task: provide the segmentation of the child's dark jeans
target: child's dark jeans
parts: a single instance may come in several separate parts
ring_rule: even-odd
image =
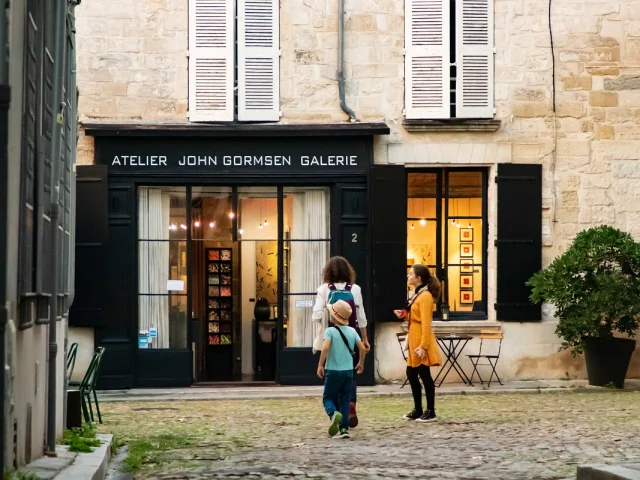
[[[349,406],[352,393],[353,379],[353,370],[342,371],[338,370],[325,370],[325,380],[323,398],[323,403],[326,413],[330,417],[338,410],[342,415],[342,421],[340,427],[349,429]]]

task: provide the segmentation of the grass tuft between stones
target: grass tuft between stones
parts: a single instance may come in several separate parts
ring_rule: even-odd
[[[128,455],[124,462],[127,471],[132,472],[138,471],[145,465],[156,465],[162,463],[165,459],[162,458],[166,452],[189,448],[195,444],[194,440],[185,436],[165,434],[133,439],[128,445]]]
[[[59,443],[63,445],[68,445],[71,452],[84,453],[89,453],[94,451],[94,448],[101,445],[101,441],[96,438],[96,431],[90,424],[84,424],[82,427],[69,430],[65,430],[62,438]]]

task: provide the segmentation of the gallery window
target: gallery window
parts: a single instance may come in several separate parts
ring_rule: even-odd
[[[442,294],[436,306],[436,317],[440,317],[443,305],[449,307],[451,320],[487,319],[487,283],[486,279],[487,243],[487,171],[483,169],[438,169],[413,171],[408,174],[407,235],[407,271],[415,264],[424,264],[442,283]]]
[[[139,187],[138,192],[138,243],[139,297],[139,330],[145,341],[140,344],[140,348],[173,348],[182,349],[187,347],[187,214],[186,187]]]

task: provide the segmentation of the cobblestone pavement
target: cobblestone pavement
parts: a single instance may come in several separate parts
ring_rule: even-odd
[[[448,396],[439,398],[437,408],[439,422],[430,424],[418,424],[400,419],[412,407],[410,397],[371,397],[363,399],[359,408],[360,426],[353,430],[351,440],[330,439],[325,432],[328,424],[319,399],[185,402],[147,402],[108,404],[104,406],[105,423],[101,428],[131,446],[143,441],[148,449],[135,478],[188,479],[228,478],[295,479],[324,478],[343,479],[411,478],[502,479],[575,479],[577,464],[630,462],[640,458],[640,392],[611,392],[593,393],[502,394],[479,396]]]

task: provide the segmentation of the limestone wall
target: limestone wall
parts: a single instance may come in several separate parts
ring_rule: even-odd
[[[640,240],[640,162],[640,0],[570,0],[553,2],[549,29],[548,0],[495,0],[495,118],[502,122],[498,132],[456,132],[410,133],[403,128],[404,68],[404,2],[396,0],[346,0],[346,35],[345,66],[347,102],[361,120],[384,120],[393,130],[390,136],[376,139],[375,162],[414,165],[486,165],[494,176],[497,162],[543,163],[544,167],[543,206],[544,261],[546,265],[568,245],[578,231],[594,225],[609,224],[629,231]],[[188,85],[187,56],[187,0],[146,0],[132,3],[119,0],[91,0],[78,8],[78,81],[81,94],[80,111],[82,120],[186,121]],[[336,75],[338,52],[338,0],[280,0],[281,80],[280,99],[284,122],[346,121],[347,117],[339,107]],[[572,359],[560,360],[556,353],[559,342],[553,333],[553,318],[546,319],[552,326],[508,325],[508,336],[516,340],[506,350],[513,359],[504,366],[506,376],[562,376],[574,365]],[[496,190],[490,181],[489,202],[490,227],[489,258],[489,306],[495,301],[495,248]],[[380,365],[394,365],[394,377],[403,375],[395,345],[380,359]],[[92,139],[84,138],[79,145],[78,163],[92,163]],[[524,349],[517,340],[527,337],[538,347]],[[394,330],[397,326],[384,326],[379,331]]]

